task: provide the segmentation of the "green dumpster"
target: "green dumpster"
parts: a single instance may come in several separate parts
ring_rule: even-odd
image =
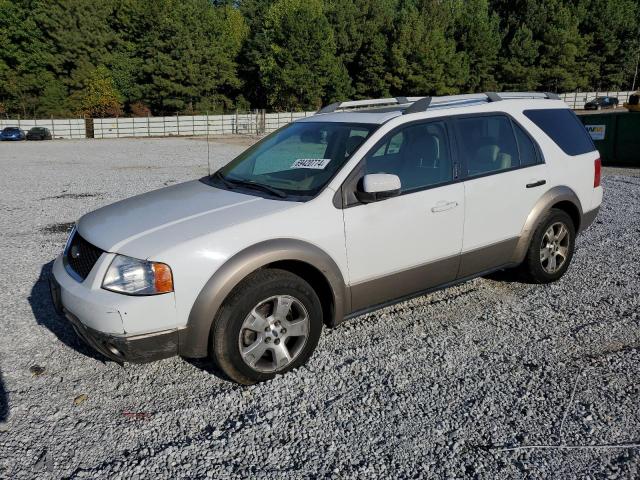
[[[640,167],[640,113],[625,112],[589,114],[581,115],[579,117],[587,129],[600,153],[604,165],[624,165]]]

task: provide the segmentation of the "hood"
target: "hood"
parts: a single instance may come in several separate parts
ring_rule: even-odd
[[[147,258],[156,252],[203,233],[217,230],[283,209],[292,207],[297,202],[277,201],[216,188],[196,180],[142,194],[101,208],[85,215],[78,222],[78,230],[81,236],[91,243],[106,251],[124,254],[140,258]]]

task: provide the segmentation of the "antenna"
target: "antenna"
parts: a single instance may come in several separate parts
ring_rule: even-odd
[[[208,175],[211,176],[212,174],[211,170],[210,157],[209,133],[209,120],[208,111],[206,115],[207,126],[206,133],[207,153],[207,157]]]

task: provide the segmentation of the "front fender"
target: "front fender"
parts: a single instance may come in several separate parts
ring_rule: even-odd
[[[247,276],[262,267],[278,261],[299,261],[309,264],[322,273],[330,286],[334,304],[333,323],[338,323],[350,308],[350,303],[346,285],[340,269],[329,255],[318,247],[303,241],[294,239],[275,239],[258,243],[249,247],[233,256],[218,269],[205,284],[191,309],[186,328],[179,331],[179,355],[187,357],[196,358],[205,357],[208,353],[210,332],[216,313],[228,295]]]

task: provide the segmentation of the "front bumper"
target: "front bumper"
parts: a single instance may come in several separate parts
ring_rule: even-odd
[[[104,291],[92,294],[91,289],[71,278],[60,264],[58,259],[54,265],[53,273],[49,278],[49,283],[53,305],[57,312],[65,316],[79,337],[91,347],[110,359],[119,362],[145,363],[178,355],[179,328],[173,328],[155,332],[130,334],[126,332],[122,317],[136,312],[125,304],[122,311],[118,308],[106,305],[101,297],[106,295],[110,298],[119,298],[119,295]],[[151,301],[151,310],[147,309],[148,318],[154,318],[154,306],[167,301],[158,297],[134,297],[122,296],[129,305],[136,300],[148,307]]]

